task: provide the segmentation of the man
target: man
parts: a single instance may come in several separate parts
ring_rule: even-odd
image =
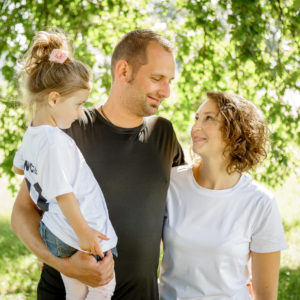
[[[170,122],[162,118],[154,116],[145,118],[156,113],[160,104],[170,93],[170,84],[175,72],[175,64],[172,47],[165,38],[149,30],[136,30],[125,35],[117,45],[112,56],[111,68],[112,76],[112,88],[107,102],[99,108],[88,111],[85,119],[74,124],[68,132],[75,140],[100,185],[105,197],[112,223],[118,236],[118,257],[114,259],[117,284],[113,299],[133,299],[153,300],[158,299],[157,278],[157,270],[160,248],[160,244],[166,197],[171,167],[184,163],[183,153]],[[12,216],[12,228],[29,249],[47,264],[43,270],[38,288],[38,299],[64,299],[64,288],[57,270],[70,277],[74,277],[91,286],[105,285],[112,278],[114,262],[110,251],[102,261],[97,263],[93,257],[79,251],[69,258],[56,258],[49,252],[40,237],[39,231],[40,213],[31,200],[26,186],[23,182],[14,206]]]

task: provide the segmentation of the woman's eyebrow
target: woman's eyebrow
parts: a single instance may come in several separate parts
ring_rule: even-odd
[[[213,114],[214,115],[218,115],[214,112],[204,112],[204,115]]]

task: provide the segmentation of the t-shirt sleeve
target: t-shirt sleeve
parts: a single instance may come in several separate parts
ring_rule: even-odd
[[[185,162],[184,153],[182,148],[177,138],[174,130],[172,125],[174,140],[174,149],[173,153],[174,153],[172,165],[172,167],[174,167],[185,164]]]
[[[263,206],[259,210],[259,216],[256,223],[254,225],[252,237],[250,244],[250,250],[254,252],[261,253],[265,253],[279,251],[287,248],[286,241],[285,242],[284,232],[279,211],[277,205],[276,201],[274,197],[269,197],[263,201]]]
[[[57,197],[57,196],[72,192],[74,191],[71,184],[72,180],[70,170],[70,166],[72,154],[68,149],[67,145],[55,143],[57,144],[52,145],[43,151],[38,160],[38,182],[41,187],[43,196],[47,199],[52,199]]]
[[[13,165],[19,169],[24,170],[24,159],[23,157],[22,144],[19,149],[17,151],[14,157],[13,164]]]

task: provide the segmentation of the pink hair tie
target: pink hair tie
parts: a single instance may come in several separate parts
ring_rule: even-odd
[[[68,51],[67,51],[60,49],[53,49],[49,57],[49,61],[56,63],[58,63],[62,64],[67,60],[68,56]]]

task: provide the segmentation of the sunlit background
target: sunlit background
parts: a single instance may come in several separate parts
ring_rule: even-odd
[[[22,97],[18,83],[19,62],[35,32],[54,26],[67,31],[75,49],[75,57],[87,63],[93,70],[93,90],[87,106],[103,104],[107,98],[110,86],[110,57],[115,44],[124,33],[137,28],[151,28],[168,37],[176,46],[177,73],[170,98],[164,101],[159,113],[172,121],[189,161],[190,129],[195,112],[209,90],[231,91],[240,94],[258,105],[267,117],[271,133],[270,153],[266,162],[251,175],[273,190],[276,195],[282,217],[289,248],[282,253],[279,293],[279,300],[300,300],[300,150],[299,112],[300,108],[300,65],[300,25],[300,0],[219,0],[181,0],[176,1],[110,0],[62,0],[16,1],[0,0],[0,178],[0,299],[36,299],[36,287],[40,272],[38,261],[13,234],[10,228],[10,216],[14,198],[20,183],[20,178],[16,178],[11,171],[12,159],[27,126],[23,108],[17,102]]]

